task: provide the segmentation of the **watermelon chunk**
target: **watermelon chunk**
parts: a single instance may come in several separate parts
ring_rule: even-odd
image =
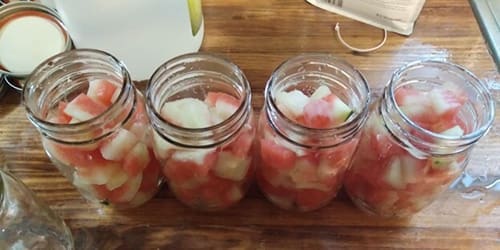
[[[137,122],[133,122],[130,126],[126,127],[125,128],[134,134],[138,140],[143,142],[147,144],[151,143],[150,139],[151,135],[151,131],[150,126],[147,122],[143,122],[135,121]]]
[[[211,118],[212,124],[217,124],[222,122],[228,119],[232,115],[236,112],[241,103],[237,98],[225,93],[221,92],[208,92],[205,101],[209,107],[210,112],[211,114]]]
[[[299,189],[315,189],[324,191],[328,191],[331,189],[321,181],[318,176],[317,172],[317,168],[306,160],[298,160],[295,165],[293,169],[288,174],[294,183],[294,188]]]
[[[153,137],[152,135],[153,141],[153,146],[155,154],[158,159],[167,159],[174,151],[174,150],[178,148],[172,144],[168,142],[159,135],[157,131],[153,131]]]
[[[244,194],[240,187],[237,185],[232,185],[232,187],[227,191],[225,196],[224,199],[224,206],[226,207],[231,205],[235,203],[243,198]]]
[[[86,95],[81,93],[65,106],[64,111],[65,114],[80,121],[84,121],[89,120],[99,115],[104,112],[107,108],[106,106],[100,103],[95,101]]]
[[[142,182],[140,187],[140,191],[148,193],[155,192],[158,188],[159,183],[160,179],[160,163],[154,158],[154,154],[150,152],[150,156],[151,160],[147,166],[143,171],[143,175]]]
[[[308,103],[309,99],[304,93],[298,90],[293,90],[289,92],[278,92],[276,95],[276,104],[281,111],[290,119],[294,119],[302,115],[304,107]]]
[[[213,155],[213,154],[215,150],[213,149],[199,149],[191,150],[185,149],[187,150],[176,150],[172,155],[172,159],[178,161],[189,161],[194,163],[200,165],[204,164],[207,158],[207,156]]]
[[[142,142],[138,142],[127,154],[124,158],[123,163],[123,168],[126,173],[130,176],[134,176],[142,172],[148,165],[151,159],[149,155],[149,151],[146,145]]]
[[[92,200],[97,198],[99,200],[105,200],[109,192],[109,190],[104,186],[106,185],[97,185],[91,184],[86,181],[80,177],[77,171],[73,172],[73,178],[72,182],[73,184],[83,196],[87,198]]]
[[[347,120],[353,112],[354,111],[337,96],[335,94],[331,94],[327,96],[322,99],[326,101],[331,105],[330,119],[332,120],[333,125],[341,124]]]
[[[210,112],[207,104],[206,103],[194,98],[185,98],[165,103],[161,111],[161,115],[166,119],[179,126],[187,128],[203,128],[211,126],[211,121]]]
[[[48,140],[50,139],[43,138],[42,141],[43,145],[49,156],[53,159],[66,165],[73,166],[85,166],[102,165],[106,164],[106,160],[102,157],[98,149],[94,150],[87,150],[84,148],[80,148],[77,146],[72,146],[66,145]]]
[[[331,108],[332,110],[331,104],[326,101],[322,99],[316,99],[310,101],[305,105],[303,117],[304,121],[304,125],[311,128],[327,128],[332,126],[331,113],[332,113]]]
[[[117,169],[117,170],[113,172],[111,177],[108,180],[105,185],[108,190],[111,191],[123,185],[129,178],[129,177],[125,171],[124,171],[120,168]]]
[[[458,113],[467,100],[466,95],[462,92],[453,88],[446,88],[446,86],[437,87],[429,91],[423,91],[411,86],[406,86],[396,89],[395,96],[396,101],[399,107],[409,118],[420,126],[433,132],[439,133],[453,126],[448,126],[450,122],[454,122],[458,120]]]
[[[435,117],[429,115],[430,106],[425,93],[418,90],[410,86],[404,86],[396,89],[395,94],[396,103],[404,114],[412,120],[416,122],[422,126],[427,126],[435,120]]]
[[[161,179],[159,162],[155,159],[153,151],[150,147],[153,141],[150,133],[149,120],[145,112],[144,100],[139,94],[137,104],[133,110],[133,114],[123,127],[107,138],[96,140],[96,136],[100,135],[103,129],[96,129],[86,133],[78,134],[80,141],[89,141],[89,143],[71,144],[59,143],[43,138],[42,142],[52,161],[63,168],[74,167],[73,178],[73,183],[86,198],[93,200],[98,199],[122,207],[128,207],[137,205],[152,197],[158,188],[159,183]],[[81,93],[68,103],[61,101],[49,112],[48,119],[54,122],[68,124],[84,122],[97,116],[106,111],[107,107],[115,101],[120,92],[120,88],[109,81],[103,80],[91,81],[86,94]],[[116,119],[119,123],[128,113],[128,109],[118,115]],[[111,122],[112,126],[119,124],[108,121],[105,126],[105,130]],[[139,189],[141,193],[137,194]]]
[[[301,97],[298,102],[293,105],[284,103],[289,106],[286,110],[294,110],[292,118],[297,122],[307,127],[320,129],[333,127],[346,121],[352,113],[352,109],[348,106],[339,98],[334,94],[332,94],[329,88],[325,86],[319,86],[310,98]],[[286,98],[298,98],[294,96],[298,96],[303,92],[298,91],[293,95],[280,93],[280,100],[284,99],[285,101],[292,102],[294,101]]]
[[[91,184],[95,184],[99,185],[106,184],[115,173],[120,169],[120,165],[116,163],[110,162],[105,162],[107,163],[97,165],[77,166],[76,170],[81,180]]]
[[[426,100],[426,96],[425,92],[418,91],[418,90],[410,86],[402,86],[404,87],[397,88],[395,91],[394,95],[396,102],[398,106],[418,106],[422,107],[423,105],[425,108]]]
[[[220,152],[217,159],[214,169],[214,174],[219,177],[231,180],[238,182],[243,180],[247,173],[250,164],[250,160],[245,157],[236,156],[231,153],[225,152]]]
[[[221,178],[215,176],[211,176],[199,189],[199,197],[202,203],[209,209],[225,207],[228,206],[223,204],[224,202],[224,198],[234,185],[232,181]]]
[[[163,170],[165,175],[170,181],[179,182],[185,182],[189,181],[193,179],[206,178],[209,172],[213,167],[217,159],[217,154],[212,152],[213,153],[206,153],[199,154],[193,153],[197,158],[203,155],[203,158],[199,159],[192,159],[189,152],[182,153],[182,151],[177,151],[174,155],[178,154],[178,157],[172,157],[168,159],[165,165]]]
[[[286,208],[291,208],[288,206],[280,206],[283,205],[288,205],[288,203],[292,203],[295,199],[295,194],[296,192],[290,188],[279,185],[275,185],[264,178],[262,178],[262,175],[258,174],[257,177],[258,183],[260,188],[271,201],[281,207]],[[276,197],[278,199],[271,199],[272,197]],[[279,202],[282,201],[284,202]]]
[[[58,106],[57,111],[55,115],[54,120],[55,123],[66,124],[70,123],[70,122],[72,119],[72,117],[66,114],[64,111],[66,108],[68,104],[67,102],[61,101],[58,104]]]
[[[205,101],[208,105],[212,107],[216,107],[218,102],[220,104],[225,104],[233,108],[237,109],[241,102],[235,97],[225,93],[221,92],[208,92]]]
[[[124,129],[120,129],[114,136],[103,143],[100,149],[100,151],[103,157],[108,160],[119,161],[125,158],[127,154],[136,144],[138,140],[136,136],[128,130]]]
[[[115,101],[116,97],[115,92],[117,92],[118,88],[118,86],[114,84],[107,80],[94,80],[89,83],[89,86],[87,92],[87,96],[96,102],[97,102],[107,107],[108,107]]]
[[[455,117],[456,115],[467,99],[465,96],[457,96],[455,92],[448,90],[441,89],[437,89],[430,92],[429,96],[432,106],[432,110],[435,116],[440,117],[443,119]]]
[[[107,198],[110,202],[117,203],[129,202],[130,201],[134,198],[138,191],[140,187],[142,180],[142,174],[139,174],[134,177],[129,178],[124,184],[117,188],[111,191],[110,192]]]
[[[347,164],[344,166],[340,166],[331,164],[331,162],[327,160],[322,160],[320,163],[319,167],[317,169],[317,175],[320,181],[320,182],[329,187],[333,187],[341,184],[340,181],[342,176],[338,176],[343,172],[343,169],[347,168]],[[349,158],[348,154],[345,158]]]
[[[441,132],[441,134],[449,136],[458,137],[465,135],[464,134],[464,130],[458,125],[454,126],[453,127]]]
[[[272,141],[264,139],[260,139],[260,146],[261,150],[260,154],[263,162],[264,163],[269,166],[281,170],[285,170],[283,171],[289,170],[293,168],[296,160],[296,154],[292,151],[280,145],[279,145]]]
[[[199,193],[197,188],[186,188],[182,187],[180,183],[170,182],[169,185],[170,188],[175,195],[176,198],[183,203],[190,206],[197,206],[198,201]]]
[[[326,86],[324,85],[320,85],[311,96],[310,99],[313,100],[319,100],[332,94],[331,90]]]
[[[237,138],[227,146],[226,145],[225,150],[227,150],[231,151],[236,155],[242,157],[248,156],[251,152],[252,147],[254,138],[254,131],[251,127],[250,129],[239,134]]]

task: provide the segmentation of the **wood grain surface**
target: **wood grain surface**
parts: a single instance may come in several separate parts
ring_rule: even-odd
[[[500,249],[500,195],[491,191],[477,199],[464,199],[462,194],[455,190],[449,190],[428,208],[409,219],[379,219],[365,215],[356,209],[343,192],[325,208],[309,213],[294,213],[281,210],[268,203],[254,186],[243,202],[226,211],[213,213],[195,212],[178,203],[165,187],[151,202],[138,208],[125,211],[116,211],[85,201],[49,161],[42,150],[39,135],[27,120],[18,93],[10,91],[0,100],[0,147],[6,155],[11,171],[18,176],[64,218],[74,234],[76,249],[345,249]],[[386,45],[374,53],[360,55],[351,53],[336,40],[333,29],[335,22],[341,22],[344,39],[358,47],[370,47],[378,43],[382,35],[380,30],[316,8],[301,0],[202,0],[205,19],[205,37],[201,50],[225,56],[240,66],[252,84],[254,106],[257,111],[262,107],[263,99],[262,93],[266,80],[277,65],[289,57],[304,52],[327,52],[345,59],[362,71],[376,93],[381,89],[395,69],[409,62],[429,58],[449,60],[467,67],[481,78],[491,82],[499,78],[468,2],[464,0],[427,0],[414,32],[410,37],[390,33]],[[500,159],[500,129],[496,129],[478,145],[469,168],[481,171],[486,163],[499,165]]]

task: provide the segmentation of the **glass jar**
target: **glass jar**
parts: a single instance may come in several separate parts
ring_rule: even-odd
[[[37,198],[34,193],[30,190],[18,179],[6,171],[2,169],[3,165],[0,169],[0,249],[52,249],[56,250],[73,249],[73,239],[70,231],[62,219],[55,214],[45,203]]]
[[[447,62],[431,61],[418,61],[405,66],[396,71],[385,89],[382,97],[371,114],[363,131],[359,147],[351,167],[346,176],[344,184],[349,195],[356,205],[364,211],[386,217],[393,216],[407,216],[415,213],[427,206],[461,174],[468,161],[471,150],[476,143],[489,129],[494,117],[494,102],[487,88],[471,73],[462,67]]]
[[[243,73],[237,66],[225,59],[209,54],[195,53],[177,57],[160,66],[150,79],[147,90],[147,103],[148,111],[154,130],[154,149],[172,191],[181,202],[194,209],[210,211],[224,209],[236,203],[243,198],[253,177],[252,149],[255,127],[252,113],[250,85]]]
[[[28,79],[23,95],[28,118],[41,134],[43,146],[48,156],[65,177],[69,179],[85,198],[118,208],[126,208],[138,206],[152,198],[158,190],[162,180],[159,164],[154,155],[152,148],[151,126],[145,110],[144,97],[134,86],[124,65],[110,54],[98,50],[80,49],[56,55],[40,65]]]
[[[288,210],[309,211],[323,207],[334,197],[341,186],[343,179],[359,140],[359,132],[367,117],[370,93],[367,83],[362,74],[346,62],[327,54],[304,54],[290,59],[283,63],[272,73],[265,90],[265,103],[258,122],[258,147],[259,163],[257,167],[257,178],[260,188],[268,199],[277,206]]]

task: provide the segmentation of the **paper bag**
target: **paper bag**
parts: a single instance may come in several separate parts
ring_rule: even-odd
[[[413,32],[413,28],[416,21],[425,2],[425,0],[305,0],[315,6],[353,19],[379,28],[405,35],[409,35]]]

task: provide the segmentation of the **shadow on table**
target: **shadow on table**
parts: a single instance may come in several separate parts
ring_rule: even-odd
[[[78,249],[244,249],[330,249],[366,246],[381,247],[393,244],[405,245],[408,238],[417,239],[420,228],[407,228],[408,220],[400,219],[381,219],[359,212],[343,193],[328,206],[315,212],[301,213],[286,211],[276,208],[264,199],[260,193],[251,192],[248,197],[236,206],[224,211],[206,213],[194,211],[180,204],[167,192],[161,192],[157,198],[138,208],[125,211],[108,211],[103,215],[106,225],[99,221],[86,227],[74,229],[75,243]],[[74,222],[70,222],[70,227],[75,228]]]
[[[0,113],[0,118],[7,116],[10,113],[19,106],[21,105],[21,93],[18,92],[10,88],[5,87],[7,88],[5,93],[0,97],[0,106],[1,104]]]

